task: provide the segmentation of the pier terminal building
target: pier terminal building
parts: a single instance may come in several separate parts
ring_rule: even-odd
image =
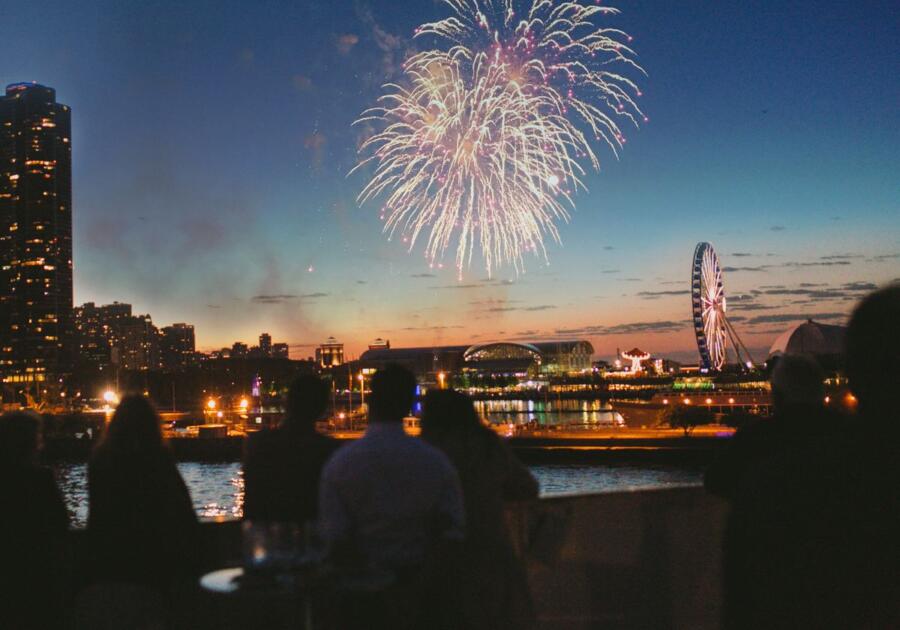
[[[583,373],[591,370],[594,350],[590,342],[581,340],[526,343],[514,342],[496,342],[471,345],[406,348],[381,347],[369,349],[360,356],[361,368],[378,369],[390,363],[400,364],[409,369],[421,379],[427,379],[441,373],[448,374],[470,373],[495,376],[560,375]]]

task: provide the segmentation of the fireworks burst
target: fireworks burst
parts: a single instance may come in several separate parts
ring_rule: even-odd
[[[635,83],[614,69],[624,66],[642,72],[627,44],[632,38],[617,29],[601,28],[594,23],[599,16],[618,13],[615,8],[583,5],[581,0],[555,3],[549,0],[443,0],[454,11],[451,17],[419,27],[415,36],[434,36],[448,46],[415,54],[404,65],[404,84],[389,84],[377,107],[366,111],[356,123],[377,122],[383,129],[364,142],[360,152],[368,155],[356,168],[375,163],[374,174],[359,196],[360,203],[384,196],[385,231],[394,236],[399,232],[411,249],[424,230],[427,234],[426,257],[433,266],[455,242],[457,269],[470,265],[475,244],[479,244],[489,274],[496,265],[509,264],[522,271],[526,252],[547,258],[544,235],[560,240],[556,220],[568,220],[574,192],[583,187],[581,163],[600,169],[591,141],[604,141],[617,156],[626,140],[616,120],[647,121],[633,99],[641,94]],[[522,17],[517,17],[516,5],[529,5]]]

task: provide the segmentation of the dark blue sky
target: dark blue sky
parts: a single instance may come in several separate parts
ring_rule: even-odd
[[[521,337],[587,336],[602,356],[627,345],[670,354],[691,350],[687,277],[694,243],[713,241],[725,267],[732,314],[751,347],[765,347],[786,321],[811,315],[838,322],[866,287],[896,278],[900,248],[900,23],[896,2],[613,2],[623,13],[610,22],[629,32],[648,77],[641,82],[649,124],[630,132],[621,160],[601,151],[602,172],[589,177],[570,224],[561,229],[563,244],[550,246],[550,267],[535,259],[519,279],[508,269],[488,283],[476,266],[459,282],[453,271],[430,271],[418,249],[411,254],[382,236],[377,208],[354,203],[365,177],[350,176],[360,132],[350,124],[376,97],[415,45],[410,36],[415,25],[444,14],[441,4],[426,0],[346,0],[291,2],[58,1],[5,3],[0,41],[0,81],[34,80],[57,88],[59,100],[73,107],[76,302],[126,300],[161,324],[184,320],[196,324],[200,346],[213,347],[253,338],[263,329],[292,344],[298,357],[327,335],[337,335],[357,351],[372,337],[388,337],[398,346]]]

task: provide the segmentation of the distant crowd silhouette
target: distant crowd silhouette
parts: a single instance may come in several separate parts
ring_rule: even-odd
[[[900,391],[900,284],[870,294],[855,308],[845,336],[845,373],[858,406],[855,415],[841,417],[825,408],[824,374],[815,361],[805,356],[782,356],[771,373],[774,417],[739,429],[728,447],[706,472],[706,489],[731,501],[724,548],[725,628],[900,628],[900,416],[897,395]]]
[[[316,432],[328,402],[328,387],[314,375],[301,376],[289,387],[285,417],[279,427],[259,432],[245,442],[245,520],[292,525],[319,540],[328,562],[361,578],[338,586],[320,618],[320,628],[530,628],[536,623],[524,566],[513,550],[504,520],[505,502],[536,498],[539,484],[496,433],[484,425],[469,397],[454,390],[429,390],[424,400],[421,437],[409,437],[402,424],[415,399],[416,379],[407,369],[391,364],[372,376],[368,427],[361,438],[346,445]],[[822,369],[808,356],[783,356],[771,372],[775,417],[741,428],[705,475],[706,488],[731,503],[724,548],[725,628],[900,628],[900,438],[897,397],[900,387],[900,286],[894,285],[868,296],[854,311],[846,336],[845,372],[859,408],[853,417],[841,417],[825,408]],[[196,587],[201,565],[200,526],[186,486],[163,439],[158,414],[144,396],[128,394],[120,403],[88,464],[89,515],[86,540],[88,567],[76,579],[70,563],[69,516],[51,470],[40,465],[41,418],[25,411],[0,417],[0,487],[2,563],[0,567],[0,628],[165,628],[172,625],[169,613],[183,594]]]

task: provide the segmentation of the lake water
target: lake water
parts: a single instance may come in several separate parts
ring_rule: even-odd
[[[661,488],[700,484],[702,477],[701,470],[664,466],[556,465],[541,465],[529,467],[539,482],[541,496]],[[192,463],[177,464],[190,492],[198,515],[202,520],[217,517],[241,518],[243,506],[243,477],[240,463]],[[55,467],[57,478],[70,511],[74,526],[83,526],[87,519],[87,474],[86,463],[59,464]]]

